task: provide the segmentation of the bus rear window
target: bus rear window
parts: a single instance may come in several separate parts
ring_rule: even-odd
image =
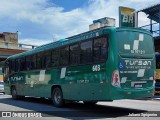
[[[154,54],[153,41],[152,36],[151,36],[147,34],[138,32],[130,31],[118,31],[117,34],[117,39],[119,51],[120,54],[135,54],[139,55],[150,54]]]

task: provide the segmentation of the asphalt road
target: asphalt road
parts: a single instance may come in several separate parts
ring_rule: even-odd
[[[120,119],[124,120],[133,119],[156,119],[158,120],[160,116],[160,100],[151,99],[139,100],[118,100],[111,102],[98,102],[97,105],[93,106],[87,106],[82,103],[83,102],[73,103],[69,103],[64,106],[64,108],[56,108],[52,105],[52,101],[45,99],[26,97],[25,99],[21,100],[13,100],[10,95],[6,95],[0,94],[0,108],[1,114],[0,116],[2,116],[2,112],[11,111],[12,117],[12,118],[7,117],[7,118],[0,117],[0,120],[7,119],[5,120],[12,119],[10,120],[29,119],[34,119],[38,120],[43,119],[43,120],[50,119],[79,119],[83,120],[84,119]],[[30,118],[20,118],[19,116],[17,119],[18,113],[22,117],[22,115],[26,116],[30,115]],[[159,117],[141,117],[143,116],[147,115],[154,116],[159,115]],[[38,117],[33,118],[34,115]]]

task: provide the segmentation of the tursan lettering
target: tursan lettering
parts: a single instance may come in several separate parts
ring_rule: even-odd
[[[14,81],[19,81],[23,80],[23,77],[22,76],[19,76],[15,77],[11,77],[11,80]]]
[[[151,61],[147,61],[137,60],[132,61],[134,60],[125,60],[125,61],[126,66],[130,65],[131,66],[135,65],[134,66],[136,65],[139,66],[137,65],[141,66],[139,65],[143,66],[141,65],[146,66],[151,65]]]

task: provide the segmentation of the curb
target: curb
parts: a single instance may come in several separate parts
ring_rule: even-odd
[[[160,100],[160,95],[156,95],[152,98],[155,100]]]

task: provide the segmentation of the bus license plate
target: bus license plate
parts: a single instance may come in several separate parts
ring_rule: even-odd
[[[134,87],[137,88],[142,88],[142,84],[135,84]]]

